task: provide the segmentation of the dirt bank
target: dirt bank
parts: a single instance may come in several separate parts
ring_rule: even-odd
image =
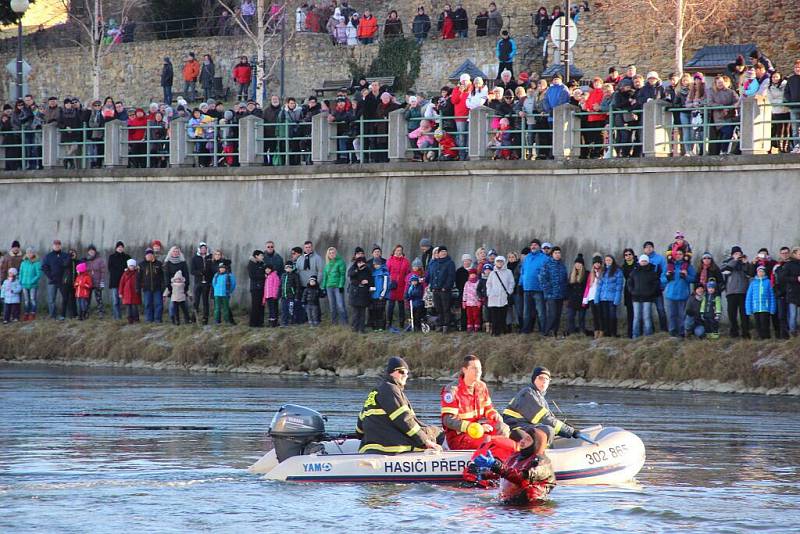
[[[437,335],[377,333],[357,336],[344,327],[253,329],[244,326],[228,327],[173,326],[169,324],[128,326],[120,322],[91,320],[80,323],[39,321],[2,327],[0,362],[94,365],[217,372],[326,375],[347,377],[376,375],[389,354],[399,354],[408,360],[415,376],[441,380],[452,375],[463,355],[472,352],[482,357],[487,380],[512,383],[526,381],[534,364],[547,365],[562,383],[614,387],[800,395],[800,339],[764,342],[751,340],[681,341],[660,335],[633,341],[622,339],[592,340],[578,335],[565,339],[545,339],[535,335],[510,335],[499,338],[482,335]]]

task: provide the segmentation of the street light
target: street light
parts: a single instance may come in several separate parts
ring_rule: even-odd
[[[11,0],[10,5],[11,9],[19,16],[18,25],[18,43],[16,69],[17,99],[23,99],[23,71],[22,67],[23,63],[22,51],[23,43],[23,34],[22,17],[23,15],[30,5],[29,0]]]

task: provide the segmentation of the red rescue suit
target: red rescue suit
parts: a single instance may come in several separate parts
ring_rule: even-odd
[[[478,439],[470,437],[467,433],[467,428],[470,423],[474,422],[490,424],[493,428],[492,432],[486,433],[491,436],[508,436],[508,428],[503,422],[499,414],[494,408],[486,384],[479,380],[473,386],[471,391],[464,382],[462,375],[458,380],[444,387],[441,392],[441,416],[448,446],[452,450],[476,449],[486,440],[486,436]]]

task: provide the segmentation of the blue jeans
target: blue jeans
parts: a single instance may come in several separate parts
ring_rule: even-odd
[[[341,324],[348,325],[348,320],[345,302],[345,296],[343,292],[341,292],[339,288],[326,288],[331,317],[331,324],[337,324],[337,322],[341,322]]]
[[[791,134],[793,138],[793,143],[795,147],[800,145],[800,107],[795,106],[790,108]]]
[[[468,122],[464,121],[459,122],[455,122],[457,133],[456,140],[458,147],[463,148],[459,152],[460,158],[463,160],[467,158],[468,153],[467,149],[468,143]]]
[[[633,307],[634,313],[632,337],[635,339],[642,335],[642,326],[643,324],[644,335],[647,336],[653,335],[654,332],[652,318],[652,302],[641,302],[633,301]]]
[[[119,295],[118,288],[111,288],[112,304],[112,315],[115,320],[120,320],[122,317],[122,301]]]
[[[144,310],[145,322],[154,322],[161,323],[162,321],[163,310],[162,293],[161,291],[142,291],[142,294]]]
[[[24,314],[36,313],[37,309],[37,304],[36,306],[38,287],[34,287],[29,289],[23,289],[24,303]]]
[[[800,313],[800,307],[796,304],[788,303],[788,329],[791,334],[795,334],[798,329],[798,321]]]
[[[196,82],[184,82],[184,97],[189,104],[196,100]]]
[[[693,135],[693,128],[691,123],[692,117],[692,113],[688,111],[686,112],[679,112],[678,116],[680,127],[680,139],[683,146],[679,153],[690,154],[694,151]]]
[[[302,308],[299,302],[293,299],[281,298],[281,311],[280,322],[281,326],[286,326],[289,324],[298,324],[297,316],[298,312],[298,308]]]
[[[694,334],[696,337],[701,338],[705,337],[705,328],[702,322],[697,320],[696,317],[686,316],[684,320],[684,331],[688,334]]]
[[[163,94],[163,98],[164,98],[163,102],[169,106],[171,106],[172,100],[172,86],[162,86]]]
[[[684,326],[685,316],[686,299],[680,300],[675,300],[664,298],[665,302],[670,336],[684,336],[685,334]]]
[[[56,318],[57,302],[57,296],[61,291],[63,286],[59,285],[48,283],[47,288],[48,310],[50,317],[54,319]],[[63,320],[63,315],[61,317]],[[63,296],[62,301],[63,303]]]
[[[460,38],[467,38],[468,36],[468,30],[460,30],[456,32],[456,36]]]
[[[546,316],[546,311],[544,297],[542,291],[529,291],[525,290],[524,296],[523,333],[530,333],[533,328],[534,321],[538,318],[539,328],[540,333],[544,334],[547,325]]]
[[[568,306],[566,311],[567,319],[567,326],[566,328],[567,334],[582,333],[586,330],[586,309],[582,307],[578,309]]]

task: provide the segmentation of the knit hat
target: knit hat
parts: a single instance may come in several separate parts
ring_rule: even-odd
[[[428,238],[422,238],[419,242],[419,246],[421,247],[425,246],[427,247],[431,247],[432,245],[432,241]]]
[[[435,130],[434,135],[435,138],[440,138],[444,136],[445,135],[445,131],[440,128],[439,128]]]
[[[598,263],[602,264],[603,262],[603,260],[601,256],[599,255],[594,255],[592,259],[592,264]]]
[[[676,231],[675,235],[675,239],[684,239],[685,236],[683,232],[681,231]]]
[[[149,247],[145,249],[145,255],[150,254],[154,254],[154,252],[153,248],[149,248]]]
[[[14,240],[11,245],[11,248],[20,248],[21,246],[19,241],[18,240]]]
[[[493,270],[493,267],[491,263],[485,263],[482,268],[482,271],[491,270],[489,271]]]
[[[585,263],[583,255],[579,253],[576,257],[574,261],[574,263],[578,263],[585,266]]]
[[[415,275],[411,275],[411,276],[409,279],[410,282],[418,281],[420,280],[419,276]]]
[[[85,263],[79,263],[76,267],[76,272],[81,273],[81,274],[86,272],[87,271],[87,267]]]
[[[151,247],[155,248],[157,246],[163,248],[161,241],[156,239],[151,242]]]
[[[18,270],[16,268],[12,267],[8,269],[8,274],[11,274],[16,276],[18,274]]]
[[[409,370],[409,367],[406,361],[402,358],[398,356],[393,356],[388,359],[386,370],[386,374],[390,374],[395,371],[401,369]]]
[[[471,81],[471,77],[467,72],[463,73],[459,76],[459,81],[460,83],[464,83],[464,82],[468,83]]]
[[[737,252],[741,254],[743,252],[741,247],[737,245],[736,245],[731,248],[731,256]]]
[[[540,375],[546,375],[548,378],[552,376],[551,375],[550,370],[545,367],[538,367],[538,366],[532,371],[531,382],[533,382]]]
[[[707,251],[705,252],[704,252],[701,259],[706,259],[706,258],[714,260],[713,259],[713,257],[711,253]]]
[[[651,71],[647,73],[646,78],[647,79],[655,78],[656,79],[661,79],[656,71]]]
[[[311,282],[313,280],[315,283],[318,280],[316,275],[311,275],[309,278],[309,282]]]
[[[553,247],[552,243],[546,242],[541,245],[541,248],[548,248],[552,249]]]
[[[519,81],[523,82],[523,83],[528,81],[529,79],[529,75],[528,73],[523,71],[519,74],[518,79]]]
[[[127,266],[130,267],[136,267],[137,263],[136,260],[131,258],[127,260]]]
[[[420,258],[416,258],[412,261],[412,265],[411,263],[413,269],[421,269],[423,266],[423,264]]]
[[[227,269],[227,267],[228,267],[226,263],[221,261],[220,263],[219,261],[217,268],[223,268]]]
[[[377,244],[373,244],[372,247],[371,252],[374,252],[376,250],[382,251],[381,247]]]
[[[489,249],[487,253],[487,257],[493,255],[497,256],[497,251],[494,249]]]
[[[717,284],[715,280],[713,279],[711,279],[707,282],[706,287],[707,289],[714,288],[718,287],[717,286]]]
[[[292,261],[289,261],[285,262],[285,267],[289,267],[293,269],[294,267],[294,263]]]
[[[705,81],[705,78],[703,74],[699,72],[693,75],[693,79],[696,80],[703,82]]]
[[[255,257],[261,255],[265,254],[264,253],[263,251],[257,249],[253,251],[252,256]]]
[[[467,260],[472,261],[472,257],[471,254],[467,253],[464,253],[461,258],[462,262]]]
[[[468,275],[476,274],[476,275],[478,274],[476,269],[475,268],[471,268],[467,270]]]
[[[650,263],[650,259],[648,255],[644,254],[641,254],[638,259],[639,262],[643,262]]]
[[[766,267],[763,265],[758,265],[756,269],[756,271],[765,271],[766,273]]]
[[[356,248],[355,246],[354,254],[365,253],[364,249],[362,247],[358,246]]]

